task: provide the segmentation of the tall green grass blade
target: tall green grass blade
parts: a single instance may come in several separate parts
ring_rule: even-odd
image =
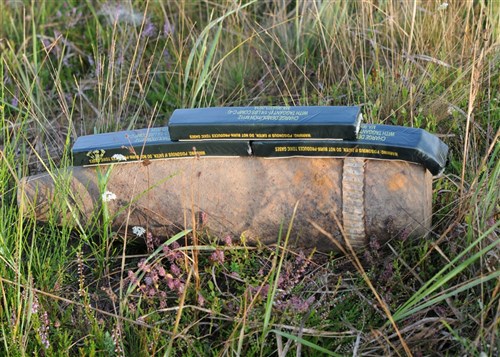
[[[276,293],[276,283],[279,278],[279,270],[280,268],[278,262],[278,247],[281,247],[283,224],[281,224],[279,230],[277,242],[277,248],[273,258],[271,271],[268,283],[271,288],[267,295],[265,307],[263,326],[262,340],[264,340],[266,332],[270,322],[274,300],[274,297]]]
[[[207,72],[208,74],[210,67],[213,60],[215,51],[217,47],[219,40],[223,27],[221,22],[218,28],[214,38],[211,43],[211,45],[205,60],[202,67],[201,73],[197,80],[195,89],[192,95],[190,107],[194,107],[195,106],[198,95],[208,80]]]
[[[409,300],[394,313],[394,318],[396,322],[428,306],[428,304],[416,305],[421,301],[437,290],[443,287],[448,282],[457,276],[473,263],[482,257],[486,253],[496,247],[500,242],[495,241],[471,256],[471,257],[454,267],[462,258],[465,255],[484,240],[490,234],[500,227],[500,221],[491,227],[469,246],[422,286]],[[482,282],[484,277],[480,277],[474,286]],[[447,273],[445,272],[452,268],[455,267]],[[462,291],[463,287],[459,289]],[[414,306],[420,306],[417,308]]]
[[[279,330],[273,329],[268,332],[273,333],[289,339],[306,346],[311,348],[321,353],[323,353],[329,356],[338,356],[338,357],[342,356],[331,351],[316,344],[306,340],[305,339]]]
[[[210,66],[209,66],[213,59],[215,49],[222,30],[222,22],[229,17],[256,2],[258,0],[252,0],[247,3],[229,11],[223,15],[214,20],[210,21],[197,38],[186,61],[186,64],[184,70],[184,79],[183,84],[184,88],[183,95],[184,96],[183,103],[187,104],[187,97],[188,93],[192,101],[190,102],[191,108],[195,106],[197,96],[203,86],[208,80],[207,75]],[[212,42],[210,51],[203,62],[203,58],[206,50],[206,45],[211,30],[219,25],[215,38]],[[196,55],[200,56],[196,73],[191,73],[191,70],[194,64]],[[189,92],[188,88],[189,80],[192,79],[195,84],[194,91]]]
[[[291,233],[299,202],[297,202],[294,207],[292,215],[285,238],[285,240],[282,247],[279,241],[278,242],[276,250],[276,254],[278,253],[278,249],[281,248],[281,253],[280,260],[277,266],[274,267],[273,277],[273,281],[269,283],[271,286],[268,295],[264,317],[262,336],[262,346],[264,346],[264,341],[268,333],[272,312],[274,302],[274,298],[276,294],[278,289],[279,279],[281,271],[286,254]]]
[[[399,320],[403,319],[419,312],[426,308],[437,304],[464,291],[471,289],[479,285],[500,277],[500,270],[487,275],[480,277],[458,287],[453,287],[442,293],[438,294],[434,297],[429,297],[426,302],[416,306],[412,308],[402,312],[398,317]]]

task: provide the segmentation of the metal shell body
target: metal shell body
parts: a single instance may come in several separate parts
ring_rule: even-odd
[[[55,218],[84,226],[95,222],[102,203],[101,195],[103,182],[99,183],[97,169],[103,175],[109,169],[106,190],[114,193],[117,198],[107,203],[114,230],[124,231],[125,226],[142,226],[158,236],[168,236],[184,228],[191,228],[194,224],[208,230],[212,235],[222,238],[229,234],[236,238],[244,236],[248,242],[276,243],[281,223],[288,226],[297,200],[298,208],[293,227],[292,243],[297,246],[314,247],[324,251],[336,249],[335,244],[315,227],[312,221],[341,242],[346,238],[355,249],[362,249],[371,237],[384,241],[398,234],[424,236],[430,228],[432,212],[432,175],[421,165],[400,161],[375,160],[359,158],[284,158],[268,159],[253,157],[233,158],[195,158],[151,161],[94,167],[73,167],[59,173],[60,180],[47,174],[25,178],[19,188],[18,199],[21,209],[33,211],[40,222]],[[56,201],[62,202],[64,209],[54,209]]]

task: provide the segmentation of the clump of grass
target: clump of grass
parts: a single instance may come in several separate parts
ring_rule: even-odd
[[[0,257],[0,355],[40,354],[84,355],[199,354],[211,353],[244,355],[327,354],[497,355],[498,351],[499,258],[500,98],[499,44],[500,10],[497,2],[394,2],[390,1],[326,2],[183,2],[33,2],[4,1],[0,3]],[[385,246],[372,239],[363,262],[352,256],[295,251],[285,244],[274,247],[248,247],[235,236],[222,243],[201,228],[160,243],[144,231],[145,246],[129,243],[133,231],[121,236],[102,223],[112,220],[103,209],[92,227],[75,226],[70,203],[63,198],[53,203],[52,219],[41,227],[34,216],[17,209],[16,194],[22,177],[44,171],[57,178],[57,188],[67,193],[67,178],[57,170],[70,165],[69,146],[76,135],[165,124],[175,107],[262,104],[315,105],[362,104],[367,121],[422,127],[440,136],[452,148],[447,172],[434,182],[434,221],[428,238],[415,241],[392,239]],[[57,214],[68,211],[71,219],[60,221]],[[107,191],[103,172],[102,193]]]

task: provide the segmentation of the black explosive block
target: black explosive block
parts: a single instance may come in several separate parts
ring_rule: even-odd
[[[362,118],[360,107],[356,106],[262,106],[260,107],[225,107],[186,109],[178,109],[174,111],[168,124],[172,140],[269,140],[292,139],[343,139],[356,140]]]
[[[239,141],[182,142],[171,141],[167,127],[162,127],[97,134],[78,137],[72,149],[74,166],[85,165],[92,165],[145,160],[213,156],[248,156],[250,152],[249,142]]]
[[[447,161],[448,146],[437,137],[422,129],[387,125],[363,124],[359,134],[359,140],[354,141],[342,140],[344,141],[321,140],[255,141],[251,143],[253,155],[263,157],[291,157],[295,156],[332,157],[364,157],[374,159],[402,160],[417,163],[422,165],[435,175],[443,171]]]

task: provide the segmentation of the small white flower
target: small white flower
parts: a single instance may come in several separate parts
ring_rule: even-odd
[[[146,231],[145,228],[144,228],[140,226],[134,226],[133,228],[132,226],[132,231],[136,236],[140,237],[144,235]]]
[[[120,154],[115,154],[112,156],[112,160],[119,161],[126,161],[127,159],[124,155]]]
[[[449,5],[447,2],[443,2],[443,3],[439,5],[437,10],[440,11],[446,10]]]
[[[102,195],[102,198],[103,202],[109,202],[116,199],[118,197],[115,194],[109,191],[105,191]]]

